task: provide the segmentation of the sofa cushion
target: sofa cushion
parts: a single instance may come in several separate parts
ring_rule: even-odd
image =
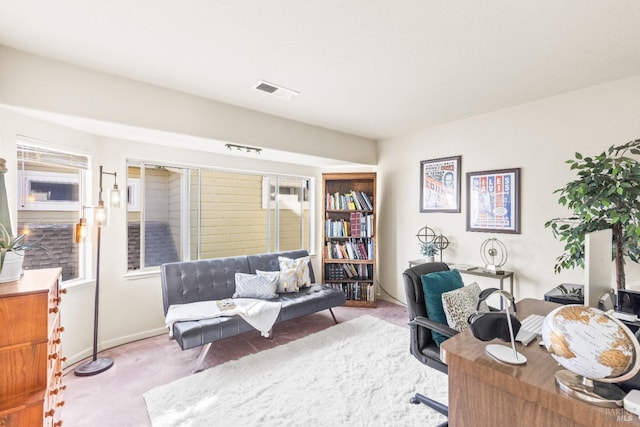
[[[276,277],[277,283],[277,293],[299,292],[297,273],[295,268],[288,269],[277,271],[268,271],[256,270],[256,275],[272,278]]]
[[[236,290],[232,298],[256,298],[267,299],[276,298],[277,296],[278,277],[269,277],[243,273],[235,273]]]
[[[432,320],[443,324],[447,324],[447,319],[443,308],[442,299],[442,293],[461,288],[464,286],[459,270],[454,270],[429,273],[421,276],[421,280],[425,299],[425,303],[428,317]],[[435,331],[431,331],[434,342],[439,346],[447,337]]]
[[[298,286],[299,288],[312,286],[311,285],[309,270],[309,265],[310,257],[306,256],[301,258],[293,259],[285,257],[277,257],[280,265],[280,270],[284,270],[294,268],[296,269],[297,278]]]

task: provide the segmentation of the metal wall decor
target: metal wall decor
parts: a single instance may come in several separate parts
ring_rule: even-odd
[[[441,234],[437,234],[431,227],[426,226],[421,228],[416,235],[421,245],[426,245],[431,244],[438,250],[440,257],[440,262],[442,262],[442,256],[443,250],[447,248],[449,244],[449,240],[445,236]]]

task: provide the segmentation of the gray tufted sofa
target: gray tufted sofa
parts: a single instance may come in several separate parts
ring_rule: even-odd
[[[293,251],[193,261],[166,263],[161,266],[161,276],[164,312],[166,316],[170,305],[231,298],[235,290],[235,272],[255,274],[256,270],[271,271],[279,270],[279,256],[295,259],[309,255],[306,250]],[[244,333],[255,329],[238,316],[176,322],[173,327],[173,337],[183,350],[200,346],[204,346],[196,363],[195,371],[200,370],[200,366],[213,342]],[[343,291],[315,283],[315,278],[311,264],[309,264],[312,287],[301,288],[299,292],[283,294],[269,301],[278,301],[283,304],[276,323],[282,322],[326,309],[330,310],[333,320],[337,323],[335,316],[331,308],[345,304],[345,296]]]

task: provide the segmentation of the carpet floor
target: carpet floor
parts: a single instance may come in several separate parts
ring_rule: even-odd
[[[143,394],[154,388],[188,376],[200,349],[182,351],[177,344],[166,335],[161,335],[103,351],[100,356],[114,358],[114,366],[106,372],[90,377],[78,377],[73,375],[74,364],[65,370],[64,382],[67,386],[64,398],[66,403],[61,415],[66,426],[99,426],[104,427],[117,426],[150,427],[151,423],[146,408]],[[265,339],[256,331],[215,343],[204,362],[204,369],[272,348],[277,347],[330,327],[334,324],[330,312],[326,311],[275,325],[273,339]],[[406,307],[379,300],[377,308],[354,308],[340,307],[333,310],[340,323],[365,315],[371,315],[405,328],[408,335]],[[415,361],[414,369],[422,369],[422,365]],[[429,408],[422,406],[423,410],[429,412]]]
[[[404,328],[372,316],[362,316],[280,346],[225,363],[197,374],[155,388],[144,394],[153,427],[264,426],[286,426],[297,427],[320,426],[410,426],[436,425],[444,421],[445,417],[408,402],[407,397],[420,388],[428,394],[444,402],[447,398],[447,379],[446,375],[418,364],[407,351],[409,339]]]

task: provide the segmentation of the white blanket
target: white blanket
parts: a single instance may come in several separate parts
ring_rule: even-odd
[[[221,310],[216,300],[204,301],[185,304],[171,305],[165,318],[165,324],[168,326],[170,337],[173,333],[173,323],[181,321],[198,320],[223,316],[228,316],[239,315],[249,324],[261,332],[262,336],[268,337],[269,333],[279,314],[282,304],[279,302],[273,302],[256,299],[240,298],[234,298],[235,307],[227,310]]]

